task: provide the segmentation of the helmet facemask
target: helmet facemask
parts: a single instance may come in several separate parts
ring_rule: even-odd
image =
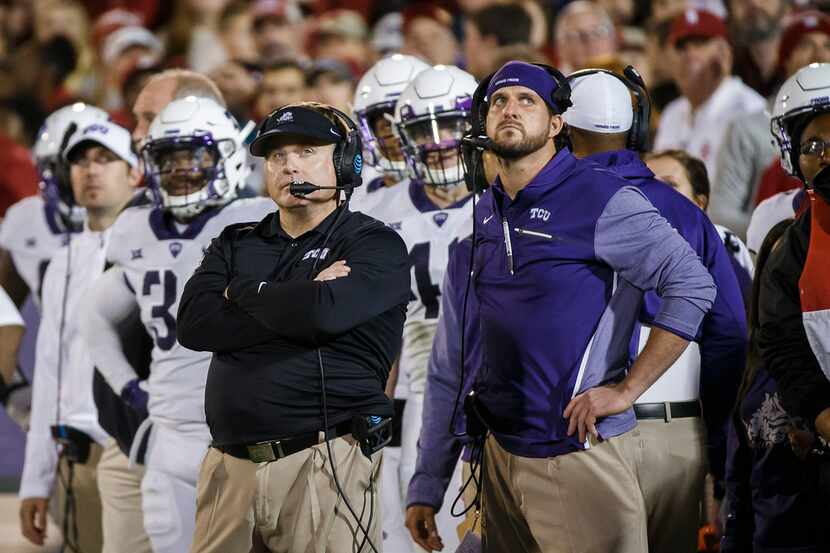
[[[464,172],[460,152],[461,139],[469,127],[465,115],[456,111],[433,114],[402,121],[398,127],[402,140],[404,151],[411,169],[416,178],[429,185],[438,186],[453,186],[464,182]]]
[[[363,111],[356,113],[368,164],[374,167],[386,175],[400,179],[406,176],[407,170],[407,163],[402,151],[401,139],[396,133],[394,125],[394,101],[381,104],[377,104]]]
[[[149,141],[142,150],[150,189],[157,205],[170,212],[178,219],[190,219],[202,212],[208,206],[221,205],[229,201],[229,184],[224,170],[226,158],[234,153],[235,146],[232,140],[215,141],[209,134],[192,136],[165,138]]]

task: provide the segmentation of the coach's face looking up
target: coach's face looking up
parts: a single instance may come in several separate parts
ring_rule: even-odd
[[[333,162],[334,144],[323,144],[306,138],[286,136],[274,139],[270,145],[266,160],[267,189],[270,196],[278,205],[281,210],[306,210],[313,204],[332,210],[336,207],[337,190],[317,190],[302,197],[297,197],[291,194],[289,185],[293,182],[307,182],[320,186],[329,187],[337,185]]]
[[[556,153],[554,138],[562,131],[563,123],[561,115],[553,113],[547,103],[533,90],[524,86],[509,86],[496,90],[491,96],[486,121],[486,133],[493,143],[493,151],[497,157],[503,186],[505,190],[511,198],[533,178]]]

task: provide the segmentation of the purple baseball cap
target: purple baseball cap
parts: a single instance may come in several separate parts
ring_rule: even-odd
[[[556,112],[562,114],[569,105],[557,105],[554,101],[554,92],[560,87],[553,76],[545,69],[537,65],[519,61],[510,61],[501,67],[491,78],[486,94],[488,100],[495,91],[505,87],[514,86],[523,86],[534,91]]]

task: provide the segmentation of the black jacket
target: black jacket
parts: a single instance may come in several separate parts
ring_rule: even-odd
[[[390,367],[399,351],[410,285],[407,254],[404,243],[396,233],[379,222],[361,213],[335,211],[315,229],[293,239],[280,228],[278,213],[267,216],[258,224],[231,225],[212,243],[201,264],[185,287],[178,314],[177,336],[181,344],[191,349],[214,351],[206,387],[206,415],[216,446],[288,437],[322,428],[322,398],[318,347],[325,368],[327,411],[329,427],[356,414],[392,415],[392,402],[383,394]],[[352,272],[346,277],[324,282],[314,281],[314,276],[337,260],[346,260]],[[222,296],[227,286],[229,301]]]
[[[807,256],[810,239],[811,211],[808,211],[788,228],[777,247],[770,256],[762,279],[759,306],[760,330],[759,345],[765,366],[778,383],[785,409],[791,414],[802,417],[808,424],[813,424],[819,413],[830,406],[830,383],[824,375],[810,345],[804,328],[800,298],[799,283]]]

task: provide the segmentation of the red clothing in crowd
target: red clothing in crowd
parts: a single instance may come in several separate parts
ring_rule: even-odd
[[[770,166],[764,172],[755,199],[755,206],[764,200],[778,193],[797,188],[802,186],[801,181],[785,173],[781,165],[779,158],[776,158]]]
[[[18,144],[5,135],[0,134],[0,176],[0,216],[4,215],[8,207],[25,197],[38,193],[38,178],[36,169],[32,161],[30,151],[26,148]]]

